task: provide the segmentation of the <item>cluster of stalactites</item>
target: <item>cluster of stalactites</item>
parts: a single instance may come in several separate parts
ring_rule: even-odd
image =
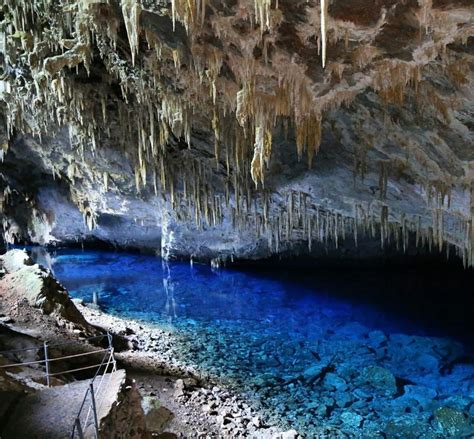
[[[186,28],[189,32],[194,26],[203,24],[205,19],[207,0],[171,0],[173,27],[175,30],[175,25],[178,20],[183,23]]]
[[[306,240],[309,252],[313,251],[315,244],[327,250],[345,245],[351,240],[357,248],[364,237],[372,240],[379,238],[381,249],[393,247],[398,251],[407,252],[411,247],[440,252],[444,251],[448,259],[453,249],[463,261],[466,267],[474,265],[474,240],[472,220],[468,221],[462,216],[433,208],[432,224],[423,216],[392,213],[386,203],[354,203],[353,214],[342,213],[314,203],[307,192],[290,191],[282,196],[265,191],[252,198],[251,191],[238,198],[232,198],[227,190],[224,196],[212,193],[212,189],[205,185],[197,187],[188,182],[184,193],[177,193],[175,197],[175,212],[179,220],[195,220],[199,227],[216,227],[230,214],[233,227],[245,233],[253,232],[256,240],[267,240],[269,246],[276,254]],[[200,174],[203,170],[193,166],[194,172]],[[189,216],[189,210],[192,206],[195,217]]]
[[[430,252],[436,249],[440,252],[445,251],[448,259],[453,248],[466,267],[474,266],[474,247],[473,220],[467,220],[464,216],[433,208],[432,223],[429,223],[419,215],[411,215],[390,213],[387,205],[383,203],[378,204],[369,204],[355,203],[353,215],[345,215],[322,206],[311,203],[307,193],[290,191],[287,195],[286,204],[273,212],[269,217],[268,213],[260,220],[262,227],[261,234],[266,236],[275,252],[279,252],[282,245],[291,246],[296,241],[307,241],[309,252],[313,249],[314,241],[327,247],[331,244],[336,248],[351,235],[355,245],[359,244],[361,237],[380,238],[381,249],[392,246],[405,252],[412,246],[425,249]],[[268,205],[273,206],[272,199],[268,195],[261,199],[260,211],[269,212]]]
[[[101,30],[88,15],[93,2],[80,2],[78,7],[62,15],[49,10],[48,2],[27,2],[15,8],[14,21],[18,43],[31,58],[33,82],[12,87],[12,98],[7,103],[10,135],[14,129],[39,134],[51,131],[51,124],[71,127],[71,139],[80,146],[83,154],[85,146],[95,150],[101,139],[109,137],[111,117],[102,89],[93,94],[74,83],[66,68],[91,68],[91,45],[96,43],[108,71],[119,82],[124,102],[117,101],[117,110],[120,127],[126,127],[122,141],[124,146],[137,145],[135,171],[137,192],[152,182],[156,192],[170,193],[172,206],[180,206],[179,191],[188,191],[187,204],[198,224],[214,224],[222,218],[221,199],[202,176],[201,165],[196,165],[193,180],[177,178],[184,170],[174,168],[167,158],[167,144],[172,134],[178,139],[182,137],[191,147],[192,107],[185,94],[164,92],[161,88],[160,73],[133,69],[139,48],[140,30],[139,21],[141,6],[137,0],[120,0],[131,52],[132,68],[123,60],[112,58],[117,38],[117,25],[112,22]],[[310,164],[318,149],[321,139],[322,112],[352,101],[357,93],[351,90],[331,90],[329,98],[316,99],[304,69],[297,64],[287,63],[271,91],[263,91],[257,82],[259,70],[255,60],[242,60],[242,74],[235,74],[241,90],[226,100],[233,103],[222,109],[223,90],[218,89],[224,55],[216,48],[203,54],[198,63],[197,47],[192,46],[191,50],[196,61],[193,66],[203,89],[193,88],[194,96],[206,96],[213,111],[211,124],[215,139],[215,158],[218,167],[224,146],[226,176],[226,206],[229,202],[230,185],[234,186],[234,215],[240,223],[244,211],[240,199],[249,204],[252,197],[249,182],[250,177],[257,186],[264,184],[264,175],[271,156],[273,130],[279,120],[290,121],[295,125],[297,154],[300,158],[306,150]],[[378,62],[371,85],[385,103],[403,104],[410,84],[418,92],[421,76],[422,63],[391,60]],[[205,21],[206,0],[173,0],[173,20],[195,25]],[[42,14],[51,14],[50,18],[62,23],[57,29],[61,38],[42,41],[29,21]],[[272,1],[255,0],[255,18],[262,31],[270,30]],[[379,55],[373,46],[365,46],[354,55],[355,64],[363,68]],[[323,66],[326,58],[326,48],[327,1],[321,0],[321,37]],[[449,116],[444,101],[425,85],[424,91],[435,108]],[[382,243],[391,236],[387,210],[382,209],[380,217]],[[445,234],[439,214],[432,227],[435,246],[443,242]],[[381,202],[385,199],[387,188],[386,164],[381,163]],[[445,69],[454,77],[462,78],[465,68],[459,63]],[[41,59],[41,42],[56,55],[48,56],[43,63],[34,64],[35,59]],[[161,54],[166,50],[146,35],[150,46],[157,51],[157,65],[162,61]],[[175,48],[172,57],[177,74],[181,74],[181,52]],[[440,51],[437,46],[420,59],[427,63]],[[469,237],[465,242],[472,243],[472,223],[459,233]],[[472,251],[460,242],[458,248],[464,248],[467,260],[472,262]],[[94,213],[86,213],[85,218],[89,226],[94,226]],[[265,220],[255,220],[264,225],[270,221],[267,206]],[[317,230],[316,223],[306,222],[306,229]],[[109,190],[109,177],[104,175],[104,187]],[[341,222],[331,217],[328,228]],[[97,98],[100,102],[100,112],[95,104]],[[31,110],[35,121],[27,115]],[[231,112],[236,119],[229,122]],[[130,123],[132,114],[136,124]],[[191,187],[193,197],[188,196]]]

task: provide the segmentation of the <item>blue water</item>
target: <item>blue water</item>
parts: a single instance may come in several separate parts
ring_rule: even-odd
[[[122,253],[68,250],[53,254],[53,271],[73,296],[91,303],[97,292],[99,305],[105,312],[173,328],[181,344],[176,350],[177,359],[194,366],[246,393],[261,408],[286,425],[297,428],[310,436],[318,434],[320,425],[328,425],[351,436],[366,437],[384,429],[396,413],[404,423],[410,421],[412,415],[403,404],[407,391],[400,382],[430,390],[426,401],[408,404],[418,404],[417,423],[424,426],[423,437],[440,437],[431,419],[436,408],[455,403],[467,413],[474,404],[474,362],[470,358],[470,332],[466,338],[466,321],[458,314],[465,306],[451,310],[442,302],[444,287],[436,279],[432,282],[417,273],[403,275],[368,271],[301,272],[289,273],[280,268],[272,271],[225,269],[214,271],[208,266],[180,262],[166,263],[155,257]],[[389,392],[376,383],[363,381],[364,370],[375,366],[382,368],[397,377],[397,389]],[[346,384],[339,388],[326,378],[317,385],[304,379],[305,371],[318,364],[330,364],[331,375],[341,376]],[[347,410],[365,419],[362,423],[349,421],[341,416]],[[353,395],[357,388],[370,393],[361,405]],[[434,297],[441,301],[438,307],[429,305]],[[346,404],[337,401],[347,397],[353,401]],[[451,362],[452,366],[447,372],[442,366]],[[323,400],[328,410],[321,409]]]

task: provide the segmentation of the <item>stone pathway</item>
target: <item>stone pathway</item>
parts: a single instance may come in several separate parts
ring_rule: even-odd
[[[20,438],[37,439],[65,439],[71,436],[73,424],[91,380],[84,380],[61,386],[45,389],[24,397],[17,404],[4,429],[0,431],[1,439],[16,439]],[[99,421],[108,414],[113,404],[117,399],[118,394],[125,379],[125,371],[121,370],[110,374],[106,374],[104,378],[104,384],[108,384],[98,396],[98,415]],[[101,376],[95,378],[98,385]],[[86,436],[89,436],[89,431],[86,431]]]

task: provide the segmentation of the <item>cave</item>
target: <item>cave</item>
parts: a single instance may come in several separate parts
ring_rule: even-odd
[[[474,437],[474,3],[469,0],[3,0],[0,5],[0,428],[1,438],[246,438],[267,439],[330,438],[430,439]]]

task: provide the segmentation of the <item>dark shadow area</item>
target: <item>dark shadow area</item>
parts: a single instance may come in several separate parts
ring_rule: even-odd
[[[386,258],[346,261],[336,260],[328,261],[312,260],[304,257],[281,259],[276,258],[265,261],[241,261],[235,264],[235,268],[259,276],[292,284],[295,296],[299,294],[300,289],[293,287],[298,284],[303,289],[311,288],[319,292],[323,291],[327,296],[347,300],[355,305],[364,304],[374,306],[383,312],[406,321],[409,326],[411,322],[425,329],[427,335],[452,336],[464,342],[469,346],[474,347],[474,269],[463,269],[462,261],[454,257],[447,260],[444,255],[423,255],[404,257],[400,255]]]

